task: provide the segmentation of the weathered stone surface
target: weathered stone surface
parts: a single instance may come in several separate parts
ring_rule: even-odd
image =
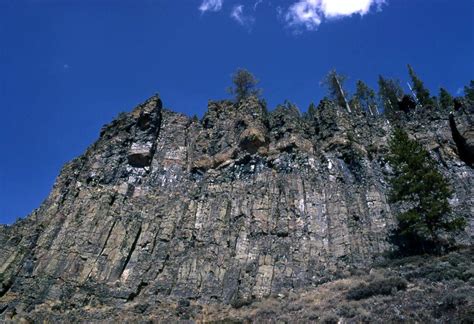
[[[449,122],[453,138],[456,144],[458,154],[461,159],[468,164],[472,166],[474,165],[474,124],[469,116],[460,122],[457,123],[453,113],[450,113],[449,118]]]
[[[236,303],[316,285],[354,269],[367,267],[382,253],[391,248],[386,236],[394,224],[393,213],[387,201],[386,175],[391,171],[384,158],[392,126],[388,121],[355,113],[350,115],[343,109],[324,101],[314,115],[302,118],[296,109],[281,107],[268,114],[257,98],[250,98],[237,107],[229,101],[210,102],[208,111],[200,122],[164,109],[159,98],[153,97],[130,113],[122,115],[101,131],[101,137],[81,156],[64,166],[47,200],[26,219],[10,227],[0,227],[0,316],[17,316],[41,312],[60,312],[73,308],[95,309],[99,307],[131,312],[146,311],[147,305],[176,302],[179,314],[192,314],[193,306],[186,301]],[[429,150],[456,190],[451,203],[455,212],[466,216],[471,223],[460,240],[470,244],[474,230],[474,170],[460,159],[450,128],[448,112],[414,112],[404,115],[403,126]],[[453,115],[460,129],[468,128],[472,114],[467,110],[459,110]],[[141,310],[130,309],[139,304]]]
[[[131,166],[136,167],[142,167],[149,166],[151,162],[153,151],[153,144],[149,143],[143,144],[133,143],[131,148],[128,154],[128,161]]]
[[[242,149],[252,154],[256,153],[260,147],[264,146],[266,142],[265,136],[262,131],[259,130],[255,128],[246,128],[240,135],[239,143]]]

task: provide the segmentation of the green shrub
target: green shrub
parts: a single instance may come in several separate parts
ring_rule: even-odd
[[[276,311],[272,309],[260,309],[256,314],[256,318],[263,319],[268,319],[275,318],[277,315]]]
[[[465,324],[470,324],[474,323],[474,309],[472,308],[468,308],[464,310],[459,312],[457,320],[458,323]]]
[[[431,281],[436,282],[450,280],[461,280],[467,282],[473,277],[474,271],[470,268],[472,264],[461,263],[454,265],[450,262],[438,262],[423,267],[415,270],[409,273],[404,276],[408,279],[415,278],[425,278]]]
[[[447,293],[443,298],[441,303],[440,308],[445,311],[454,310],[458,309],[459,307],[468,303],[468,298],[465,292],[454,292],[452,293]]]
[[[335,324],[339,323],[339,317],[334,314],[330,313],[331,314],[327,314],[321,318],[321,323],[328,324]]]
[[[245,322],[243,321],[238,319],[230,318],[224,318],[224,319],[212,321],[213,324],[241,324]]]
[[[318,320],[319,318],[319,316],[317,312],[313,312],[309,313],[307,318],[309,321],[313,321],[313,322]],[[294,321],[294,319],[293,319],[290,321],[288,322]]]
[[[357,316],[360,312],[358,307],[350,304],[343,304],[337,309],[336,313],[340,316],[346,318],[353,318]]]
[[[367,284],[363,283],[349,290],[347,298],[351,300],[359,300],[368,298],[372,296],[379,295],[391,295],[394,291],[401,290],[405,290],[407,286],[407,283],[404,279],[396,277],[389,277],[391,278],[381,279],[375,280]]]
[[[252,301],[254,300],[241,297],[237,297],[232,300],[230,304],[233,308],[237,309],[242,308],[242,307],[251,305],[254,302]]]

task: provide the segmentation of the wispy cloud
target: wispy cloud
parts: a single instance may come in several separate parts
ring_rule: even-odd
[[[277,15],[284,23],[288,27],[297,33],[305,30],[312,31],[317,30],[320,24],[325,21],[337,19],[358,14],[362,16],[368,13],[374,8],[380,11],[382,7],[388,0],[292,0],[290,5],[285,8],[278,6],[276,7]],[[229,16],[241,25],[250,28],[255,22],[255,13],[260,4],[264,2],[269,6],[278,1],[274,0],[253,0],[249,10],[242,4],[237,4],[233,6]],[[222,10],[223,6],[224,0],[202,0],[199,10],[203,13],[208,12],[217,12]]]
[[[302,0],[290,6],[285,16],[285,19],[289,27],[299,27],[304,26],[308,30],[315,30],[320,25],[322,21],[322,17],[319,9],[321,4],[321,0]]]
[[[253,8],[254,11],[256,11],[258,6],[262,3],[263,3],[264,0],[258,0],[256,1],[255,2]]]
[[[216,12],[220,11],[222,8],[223,4],[223,0],[203,0],[200,6],[199,5],[199,10],[203,13],[208,12],[206,11]]]
[[[231,12],[231,17],[240,24],[248,28],[252,28],[251,27],[255,21],[255,19],[253,16],[244,14],[244,5],[239,4],[239,5],[234,6]]]
[[[379,11],[386,0],[303,0],[299,0],[288,8],[284,18],[288,26],[296,28],[304,28],[307,30],[316,30],[321,23],[326,19],[334,19],[358,14],[362,16],[368,13],[372,7],[376,7]]]

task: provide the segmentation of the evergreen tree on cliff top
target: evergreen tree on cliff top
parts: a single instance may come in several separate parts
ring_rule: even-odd
[[[446,89],[442,88],[440,88],[439,97],[439,103],[440,107],[444,109],[448,109],[454,105],[454,99]]]
[[[321,83],[327,87],[329,93],[329,97],[336,103],[340,106],[345,108],[351,114],[351,110],[349,104],[346,97],[346,92],[344,89],[344,82],[346,81],[347,77],[343,75],[337,73],[336,70],[331,70],[325,77]]]
[[[378,93],[380,102],[382,107],[384,107],[384,113],[389,116],[392,116],[398,109],[398,103],[402,98],[404,94],[403,90],[398,80],[388,79],[384,78],[383,76],[379,75],[378,83],[379,89]]]
[[[372,115],[378,115],[376,96],[375,92],[362,81],[358,80],[356,84],[356,91],[354,95],[353,100],[359,108],[365,111],[370,113]]]
[[[468,86],[467,84],[464,88],[465,99],[471,104],[474,104],[474,80],[471,80]]]
[[[415,94],[419,104],[422,106],[433,106],[433,101],[427,88],[425,88],[424,84],[421,79],[417,76],[414,70],[411,66],[412,65],[408,65],[408,68],[409,74],[411,78],[413,86],[413,90]]]
[[[236,102],[240,102],[243,99],[247,98],[251,96],[255,96],[257,97],[261,95],[262,90],[256,86],[259,82],[252,73],[245,69],[239,69],[233,74],[232,79],[234,86],[227,89],[229,93],[235,96]]]
[[[398,204],[401,208],[401,212],[397,215],[398,225],[397,234],[402,253],[434,251],[441,249],[440,234],[462,229],[466,223],[462,217],[456,217],[451,214],[451,210],[448,200],[452,194],[449,183],[437,169],[434,161],[429,154],[417,141],[410,139],[406,133],[400,129],[396,129],[392,138],[389,143],[390,152],[388,160],[393,168],[394,174],[390,180],[391,190],[389,194],[389,202]]]

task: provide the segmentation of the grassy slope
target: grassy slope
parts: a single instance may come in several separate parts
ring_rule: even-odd
[[[296,323],[307,322],[330,323],[391,323],[395,322],[442,323],[474,323],[474,269],[473,264],[474,248],[467,248],[441,256],[418,256],[386,261],[367,270],[342,279],[332,281],[306,290],[294,291],[255,301],[231,305],[211,304],[202,304],[197,301],[176,301],[165,298],[153,304],[144,304],[138,300],[124,304],[117,308],[109,305],[81,306],[73,306],[66,304],[62,307],[44,304],[38,305],[32,313],[15,316],[14,321],[29,320],[52,322],[107,322],[116,321],[121,323],[150,322],[161,322],[165,323],[180,321],[191,322],[238,323]],[[7,321],[13,314],[4,314]]]
[[[474,323],[474,273],[473,260],[474,252],[472,248],[450,253],[442,257],[424,256],[411,257],[388,261],[373,268],[369,273],[349,277],[327,283],[308,291],[296,292],[268,298],[237,309],[232,307],[217,308],[207,307],[197,314],[196,319],[205,321],[244,322],[323,322],[327,323],[364,322],[413,322],[428,323],[439,322]]]

